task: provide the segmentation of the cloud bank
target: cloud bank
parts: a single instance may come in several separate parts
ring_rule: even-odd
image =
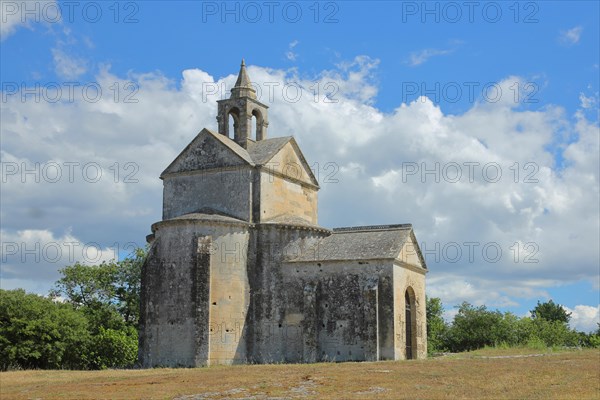
[[[269,138],[294,134],[320,182],[319,213],[321,224],[327,227],[412,222],[431,272],[428,277],[429,295],[439,297],[449,306],[465,300],[494,307],[511,307],[523,300],[548,297],[547,288],[584,281],[598,285],[599,199],[599,122],[589,120],[583,110],[569,116],[561,106],[548,104],[535,111],[526,109],[509,94],[492,102],[479,99],[463,114],[449,115],[424,96],[410,103],[400,103],[388,114],[375,107],[378,85],[375,77],[378,61],[363,55],[312,77],[301,76],[297,69],[281,70],[250,66],[249,73],[258,90],[261,101],[269,105]],[[184,70],[179,81],[154,73],[135,73],[117,77],[106,68],[98,72],[94,82],[81,82],[71,87],[43,88],[38,100],[32,94],[4,93],[1,106],[2,128],[2,288],[25,287],[31,290],[49,286],[65,260],[37,262],[7,247],[7,243],[40,243],[73,241],[82,244],[97,243],[100,249],[116,249],[120,255],[133,242],[143,246],[151,223],[161,219],[162,185],[157,176],[203,127],[215,129],[216,100],[226,97],[237,76],[214,77],[199,69]],[[589,326],[594,317],[585,304],[575,306],[579,326]],[[497,85],[506,92],[519,77],[508,77]]]

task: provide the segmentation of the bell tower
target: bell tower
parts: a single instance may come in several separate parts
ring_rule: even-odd
[[[268,116],[267,111],[269,107],[256,100],[256,91],[253,87],[247,73],[244,60],[242,59],[240,71],[235,85],[231,90],[231,95],[229,99],[222,100],[218,101],[218,113],[217,117],[218,125],[218,132],[223,135],[230,137],[229,126],[229,121],[230,115],[233,119],[233,140],[242,147],[247,148],[248,140],[260,141],[267,138]],[[255,130],[256,136],[253,140],[251,136],[253,121],[255,117]]]

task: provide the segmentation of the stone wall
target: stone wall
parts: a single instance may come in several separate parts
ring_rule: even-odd
[[[279,362],[287,361],[288,347],[298,346],[294,342],[297,335],[294,317],[286,314],[286,293],[289,289],[284,281],[282,263],[285,258],[290,244],[294,244],[292,251],[309,247],[319,239],[330,233],[324,229],[311,229],[278,224],[260,224],[256,226],[252,245],[255,251],[249,253],[255,256],[255,260],[249,260],[248,271],[252,296],[250,311],[252,318],[247,337],[248,354],[252,362],[260,363]]]
[[[169,219],[189,213],[196,212],[203,208],[210,208],[239,219],[249,222],[251,217],[252,191],[252,171],[250,167],[233,167],[189,174],[181,174],[170,176],[164,179],[163,200],[163,220]]]
[[[221,236],[215,237],[216,244],[213,248],[213,252],[210,269],[210,322],[209,326],[210,346],[209,365],[224,364],[238,364],[247,362],[247,356],[245,336],[250,298],[250,291],[246,265],[247,259],[250,233],[245,230],[232,230]]]
[[[142,310],[140,336],[140,359],[144,366],[191,366],[245,363],[396,360],[405,359],[405,294],[408,287],[414,299],[413,342],[415,358],[426,358],[425,272],[418,266],[401,260],[295,261],[298,252],[311,251],[318,240],[330,234],[328,230],[277,224],[259,224],[254,226],[240,222],[218,222],[199,218],[172,220],[155,224],[155,239],[143,271]]]
[[[311,224],[317,225],[317,193],[315,189],[290,180],[278,175],[262,172],[260,186],[260,204],[261,213],[260,217],[262,221],[280,218],[287,216],[299,218]]]
[[[298,326],[301,337],[292,347],[286,347],[285,361],[291,362],[344,361],[372,361],[394,358],[392,266],[389,262],[372,260],[368,262],[362,261],[334,261],[314,263],[288,263],[283,266],[284,310],[284,323]]]
[[[150,253],[142,271],[142,286],[140,340],[140,360],[143,366],[196,366],[223,363],[244,362],[246,353],[244,336],[246,315],[250,303],[245,254],[248,248],[249,230],[242,224],[228,224],[211,221],[182,219],[167,221],[155,224],[155,236]]]
[[[413,337],[412,345],[414,350],[413,358],[424,359],[427,357],[426,309],[425,286],[425,280],[424,271],[420,271],[408,264],[399,262],[394,265],[393,273],[394,289],[394,307],[395,311],[394,316],[395,336],[394,340],[395,352],[395,360],[406,359],[405,335],[406,329],[405,300],[405,294],[408,288],[411,297],[414,292],[414,304],[416,308],[413,312],[413,323],[412,327]]]

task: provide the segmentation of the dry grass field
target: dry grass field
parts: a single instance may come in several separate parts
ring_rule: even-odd
[[[217,367],[194,369],[115,370],[87,372],[79,371],[15,371],[0,373],[1,399],[305,399],[403,399],[548,399],[552,398],[571,399],[600,399],[600,350],[563,351],[534,354],[533,350],[502,350],[490,349],[418,361],[363,363],[336,363]]]

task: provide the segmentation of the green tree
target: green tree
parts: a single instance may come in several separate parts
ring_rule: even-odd
[[[541,303],[538,300],[536,307],[530,311],[533,319],[541,318],[550,321],[558,321],[564,323],[568,323],[571,317],[571,313],[567,313],[567,311],[560,305],[555,303],[551,300],[547,301],[549,302]]]
[[[573,330],[571,330],[565,322],[557,320],[550,320],[538,317],[532,320],[533,328],[530,339],[537,338],[543,342],[547,347],[566,346],[576,346],[581,345],[580,340],[579,333]]]
[[[139,320],[139,311],[141,276],[141,268],[147,252],[143,249],[137,249],[132,256],[117,262],[104,262],[99,265],[90,266],[79,263],[61,268],[62,278],[56,282],[55,287],[50,294],[55,297],[63,297],[77,308],[85,313],[96,332],[101,328],[118,330],[126,326],[137,327]]]
[[[446,323],[443,318],[443,306],[440,298],[432,298],[426,297],[426,304],[427,334],[427,345],[429,354],[445,350],[445,337],[448,328]]]
[[[594,333],[590,333],[588,336],[588,343],[589,347],[600,348],[600,323],[598,323],[598,328]]]
[[[451,326],[448,331],[447,340],[447,346],[453,351],[468,351],[473,350],[487,346],[493,346],[503,344],[513,345],[518,339],[515,328],[518,320],[519,319],[510,313],[504,314],[498,311],[490,311],[484,306],[476,307],[464,301],[458,308],[458,312],[455,316]]]
[[[97,369],[116,368],[125,368],[132,367],[137,360],[138,341],[137,330],[130,325],[120,330],[106,329],[100,327],[98,334],[92,338],[90,347],[86,357],[91,368]]]
[[[80,354],[85,353],[89,342],[88,323],[85,317],[79,313],[69,304],[58,303],[48,298],[32,294],[27,294],[23,289],[11,290],[0,290],[0,369],[5,370],[9,368],[85,368],[86,364],[82,361]]]
[[[137,334],[139,319],[141,276],[141,269],[147,253],[144,249],[137,249],[131,256],[117,262],[104,262],[99,265],[87,265],[79,263],[60,269],[62,276],[56,283],[51,295],[62,298],[85,316],[89,322],[89,338],[87,350],[81,354],[82,362],[90,369],[121,368],[133,366],[137,358],[138,341]]]
[[[493,345],[497,346],[501,345],[510,346],[515,346],[519,344],[526,334],[520,330],[520,318],[509,312],[501,313],[498,311],[493,312],[501,315],[496,324],[490,327],[491,331],[492,331]]]
[[[117,309],[127,323],[137,328],[139,322],[140,310],[141,276],[142,266],[147,256],[147,249],[137,248],[132,257],[128,257],[119,262],[115,278],[115,290],[117,301]]]

